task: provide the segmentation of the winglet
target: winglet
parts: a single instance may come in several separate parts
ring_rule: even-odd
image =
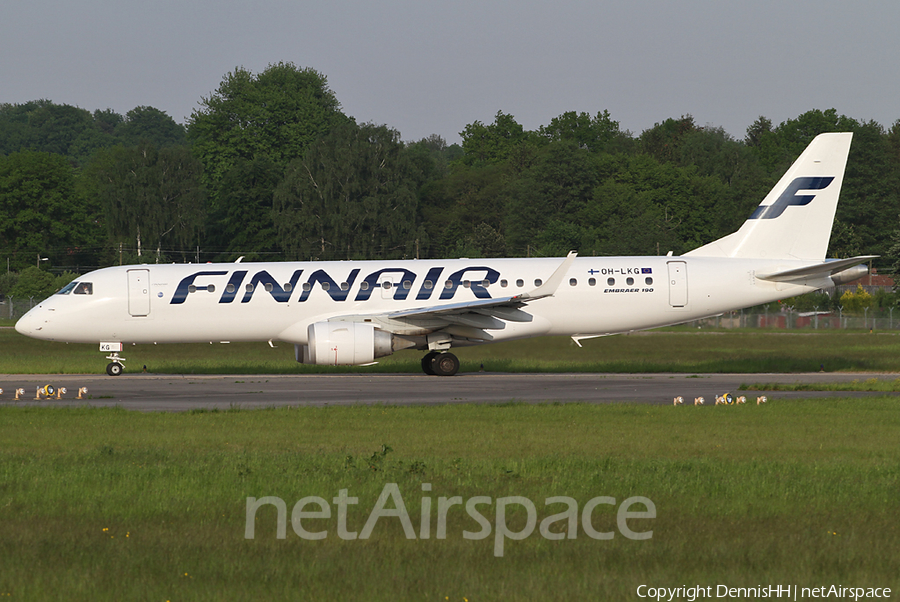
[[[531,291],[515,297],[514,300],[533,300],[554,295],[559,286],[565,277],[571,265],[577,256],[577,251],[570,251],[562,263],[542,285]]]

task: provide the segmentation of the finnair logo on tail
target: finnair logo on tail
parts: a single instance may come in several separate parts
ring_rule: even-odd
[[[775,202],[770,205],[758,207],[748,219],[774,219],[780,216],[788,206],[806,206],[815,198],[816,194],[797,194],[802,190],[821,190],[829,186],[835,177],[800,177],[793,180]]]

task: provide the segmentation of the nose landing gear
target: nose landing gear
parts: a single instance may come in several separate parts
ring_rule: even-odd
[[[106,371],[109,376],[120,376],[124,370],[124,364],[125,358],[119,357],[118,352],[114,352],[105,358],[111,361],[106,367]]]

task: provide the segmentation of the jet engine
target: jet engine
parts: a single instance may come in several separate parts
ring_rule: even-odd
[[[295,345],[295,354],[297,362],[322,365],[356,365],[372,363],[375,358],[393,354],[393,334],[375,329],[373,324],[353,322],[317,322],[308,326],[308,345]]]

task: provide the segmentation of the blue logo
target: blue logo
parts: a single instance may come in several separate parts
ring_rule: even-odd
[[[796,194],[801,190],[821,190],[829,186],[835,177],[798,177],[790,184],[772,205],[758,207],[748,219],[774,219],[780,216],[788,206],[806,206],[815,198],[815,194]]]

